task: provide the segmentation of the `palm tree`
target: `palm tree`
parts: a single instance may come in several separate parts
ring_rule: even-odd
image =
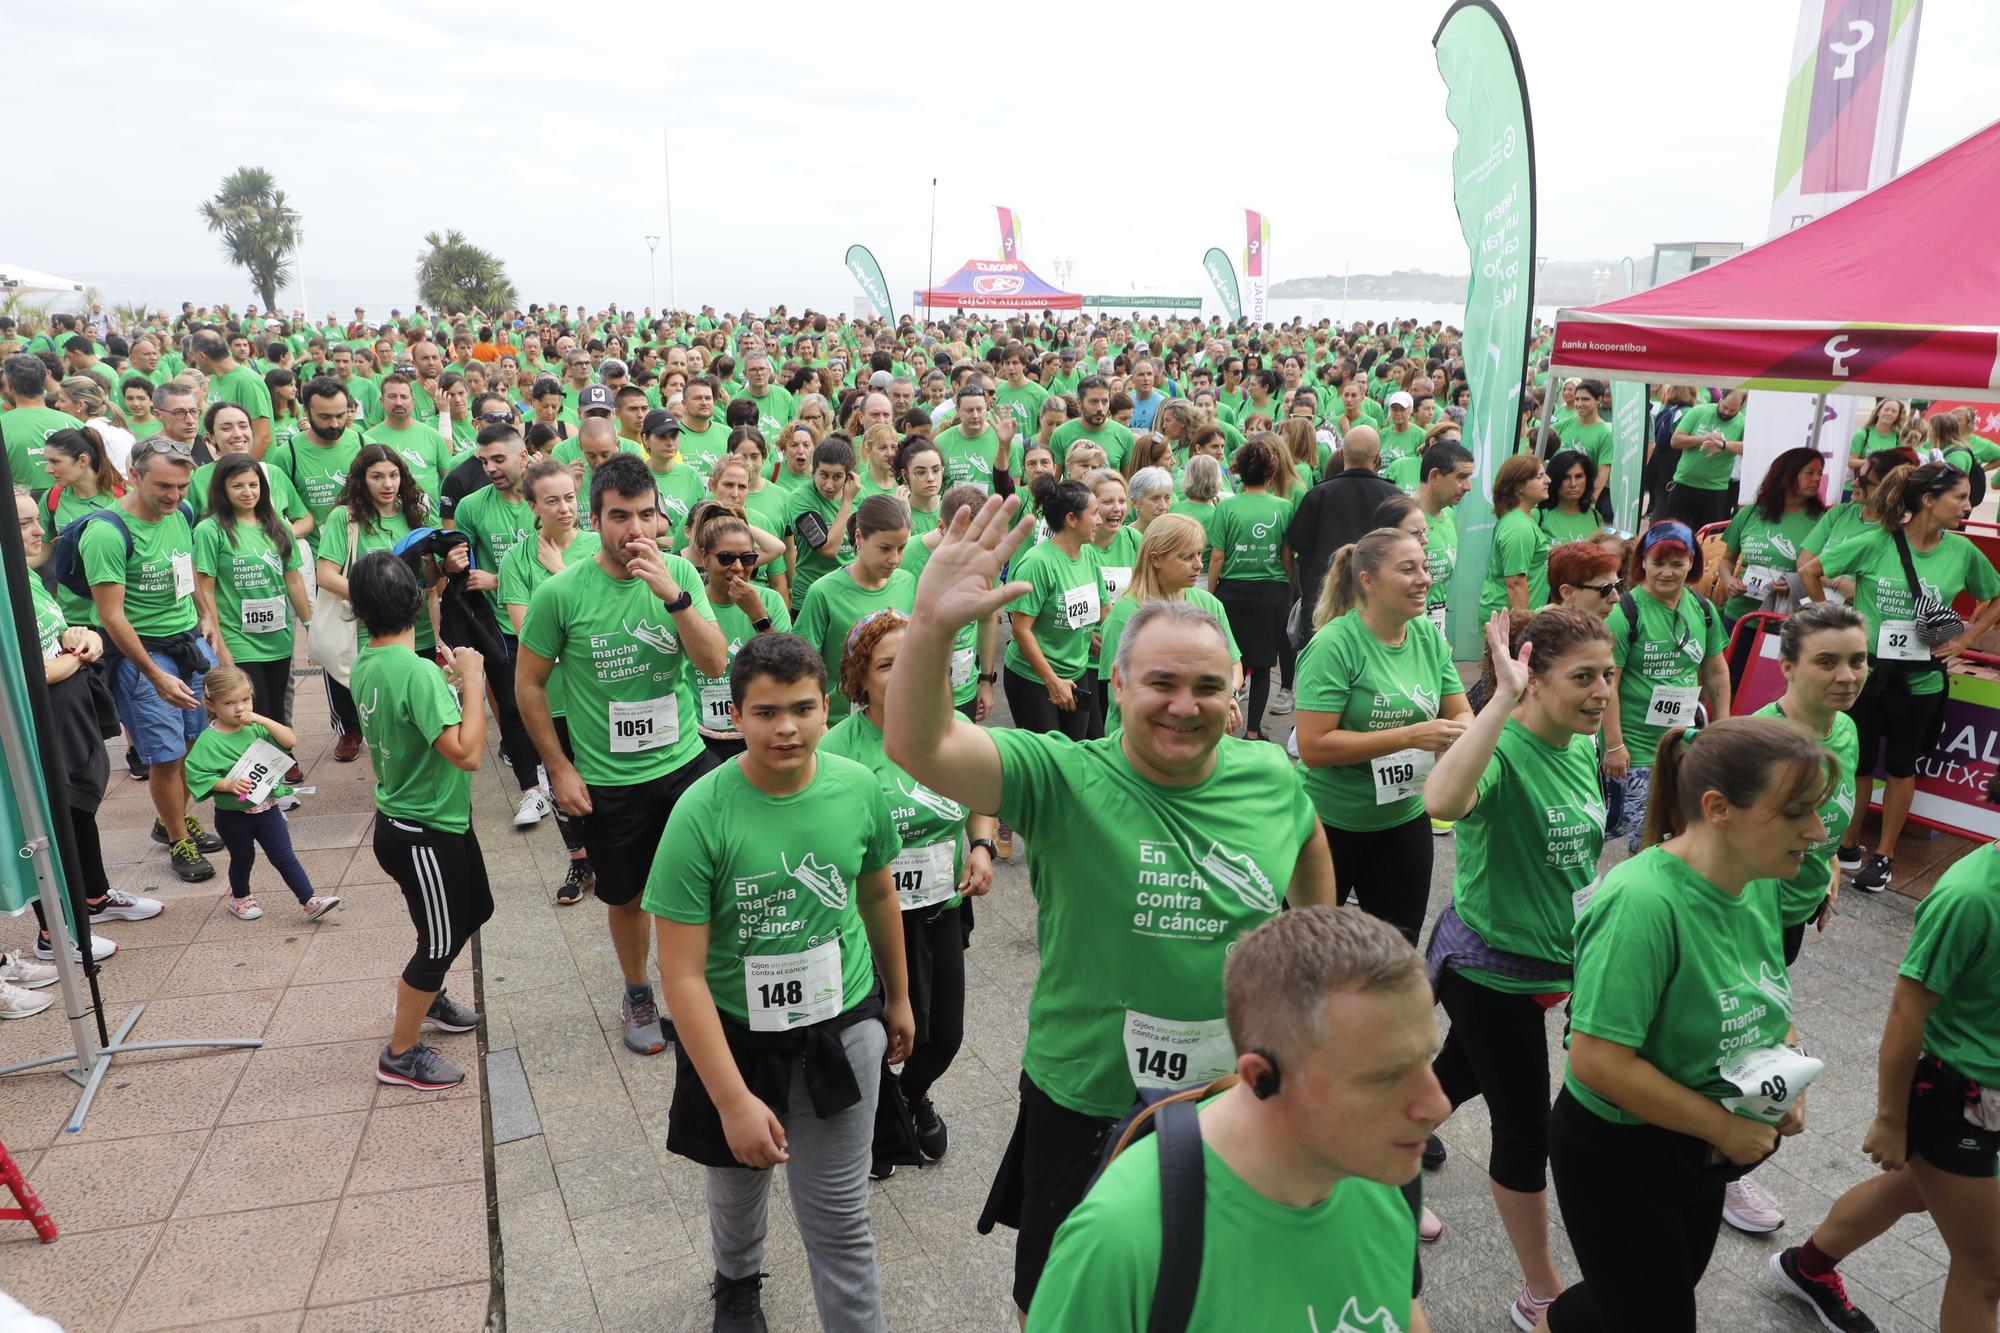
[[[462,313],[472,310],[504,310],[516,304],[517,292],[500,258],[469,242],[461,231],[449,230],[442,237],[434,230],[423,238],[429,250],[419,256],[417,269],[418,303],[444,313]]]
[[[260,167],[241,167],[226,177],[214,197],[200,205],[199,212],[211,231],[223,236],[223,250],[229,261],[247,272],[265,310],[276,308],[279,289],[293,277],[290,259],[298,245],[297,213],[287,207],[284,192],[276,188],[273,175]]]

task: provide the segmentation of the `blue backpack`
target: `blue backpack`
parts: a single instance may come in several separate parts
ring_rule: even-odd
[[[80,539],[87,524],[100,520],[114,525],[123,537],[128,561],[133,551],[133,540],[122,508],[115,504],[72,519],[61,531],[55,542],[51,568],[55,583],[87,602],[91,597],[91,587],[80,549]],[[176,509],[186,520],[191,531],[196,521],[196,513],[191,503],[183,500]]]

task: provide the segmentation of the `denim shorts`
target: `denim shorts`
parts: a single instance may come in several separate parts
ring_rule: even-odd
[[[187,711],[168,705],[136,664],[122,655],[117,658],[112,677],[112,691],[119,719],[130,733],[139,759],[144,764],[167,763],[182,759],[205,726],[205,714],[199,706]],[[200,699],[206,667],[190,678],[170,655],[152,651],[149,655],[158,668],[183,680],[195,698]],[[215,658],[205,641],[198,641],[198,651],[208,667],[215,666]]]

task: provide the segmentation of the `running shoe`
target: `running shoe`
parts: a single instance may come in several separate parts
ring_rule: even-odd
[[[635,997],[628,991],[621,1003],[624,1045],[638,1054],[656,1054],[664,1049],[667,1039],[661,1017],[649,986],[642,996]]]
[[[172,844],[170,851],[170,861],[175,874],[184,882],[201,882],[213,877],[215,873],[213,865],[202,855],[195,842],[190,838],[184,838]]]
[[[573,905],[578,902],[594,887],[595,877],[588,860],[571,860],[564,880],[557,889],[555,899],[557,905]]]
[[[1422,1164],[1425,1169],[1434,1170],[1441,1168],[1449,1157],[1446,1145],[1438,1135],[1432,1133],[1427,1139],[1422,1156]]]
[[[1557,1297],[1544,1299],[1534,1296],[1528,1284],[1524,1278],[1519,1295],[1510,1310],[1512,1322],[1524,1333],[1531,1333]]]
[[[12,985],[28,990],[39,990],[55,983],[58,978],[58,971],[54,966],[31,960],[23,956],[19,950],[13,950],[0,955],[0,984]]]
[[[767,1275],[761,1272],[737,1279],[727,1278],[717,1271],[712,1286],[712,1298],[716,1306],[712,1327],[715,1333],[767,1333],[768,1326],[761,1308],[761,1281]]]
[[[1851,875],[1860,870],[1864,861],[1864,850],[1858,846],[1851,847],[1843,845],[1837,849],[1836,859],[1841,872]]]
[[[334,750],[334,758],[337,763],[352,763],[359,755],[362,748],[362,738],[358,732],[350,732],[339,735]]]
[[[995,838],[999,859],[1005,861],[1011,860],[1013,856],[1013,830],[1002,820],[998,823]]]
[[[1281,686],[1268,704],[1266,712],[1271,715],[1277,716],[1290,715],[1294,710],[1294,690]]]
[[[185,816],[185,836],[193,840],[198,850],[206,854],[224,850],[224,844],[219,837],[203,828],[192,814]],[[151,833],[152,841],[167,847],[179,839],[170,839],[161,820],[156,817]]]
[[[547,797],[539,787],[531,787],[523,792],[513,820],[514,827],[518,829],[533,828],[551,813],[552,808]]]
[[[912,1103],[910,1107],[917,1143],[926,1158],[933,1161],[939,1160],[946,1154],[948,1143],[947,1126],[928,1095]]]
[[[89,921],[94,925],[110,921],[142,921],[158,916],[164,911],[164,904],[158,900],[127,894],[117,890],[110,890],[105,898],[90,909]],[[189,840],[183,840],[181,845],[188,845]]]
[[[1871,854],[1866,859],[1861,868],[1853,877],[1853,884],[1856,889],[1869,893],[1881,893],[1893,882],[1893,859],[1877,854]]]
[[[288,770],[283,779],[284,784],[294,786],[304,782],[305,776],[299,764],[295,760]]]
[[[377,1079],[382,1083],[429,1091],[451,1088],[462,1082],[465,1075],[458,1067],[421,1042],[417,1042],[400,1055],[394,1054],[386,1044],[378,1057]]]
[[[1420,1241],[1427,1243],[1433,1243],[1440,1239],[1444,1232],[1444,1223],[1428,1206],[1424,1206],[1420,1216],[1418,1232]]]
[[[1847,1299],[1843,1281],[1838,1272],[1830,1272],[1823,1277],[1809,1277],[1800,1270],[1797,1263],[1798,1248],[1792,1247],[1771,1255],[1770,1268],[1788,1292],[1811,1305],[1820,1323],[1833,1333],[1877,1333],[1877,1325]]]
[[[1774,1198],[1756,1182],[1747,1176],[1727,1184],[1722,1209],[1722,1219],[1737,1230],[1749,1234],[1766,1234],[1783,1227],[1785,1219]]]
[[[50,1007],[54,1001],[54,996],[34,994],[30,991],[8,983],[0,982],[0,1020],[28,1018]]]
[[[94,961],[101,962],[114,954],[117,950],[116,942],[104,936],[92,934],[92,952]],[[52,960],[55,956],[51,942],[46,934],[39,935],[32,951],[38,959]],[[72,960],[80,964],[82,960],[81,950],[73,939],[70,948]]]
[[[440,989],[434,997],[425,1015],[423,1023],[432,1028],[453,1033],[462,1033],[476,1028],[480,1016],[476,1011],[452,999],[444,989]]]
[[[226,910],[237,919],[249,921],[261,918],[264,913],[253,894],[238,898],[233,896],[225,900]]]
[[[897,1168],[895,1164],[872,1159],[869,1174],[870,1181],[885,1181],[893,1177]]]
[[[315,894],[302,906],[307,922],[316,921],[340,904],[341,899],[337,896]]]
[[[136,749],[128,748],[125,761],[129,777],[133,782],[146,782],[150,775],[150,766],[139,759]]]
[[[1432,819],[1430,823],[1433,837],[1445,837],[1451,835],[1455,826],[1454,822]]]

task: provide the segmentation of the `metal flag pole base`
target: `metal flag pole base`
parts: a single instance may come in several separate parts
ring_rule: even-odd
[[[199,1038],[130,1042],[125,1040],[147,1007],[143,1002],[134,1006],[118,1026],[109,1044],[97,1049],[87,1065],[63,1070],[64,1074],[82,1087],[83,1091],[65,1129],[69,1134],[80,1131],[94,1099],[116,1056],[124,1053],[148,1050],[214,1048],[261,1048],[266,1044],[264,1038]],[[0,1076],[73,1060],[75,1053],[64,1053],[0,1067]]]

